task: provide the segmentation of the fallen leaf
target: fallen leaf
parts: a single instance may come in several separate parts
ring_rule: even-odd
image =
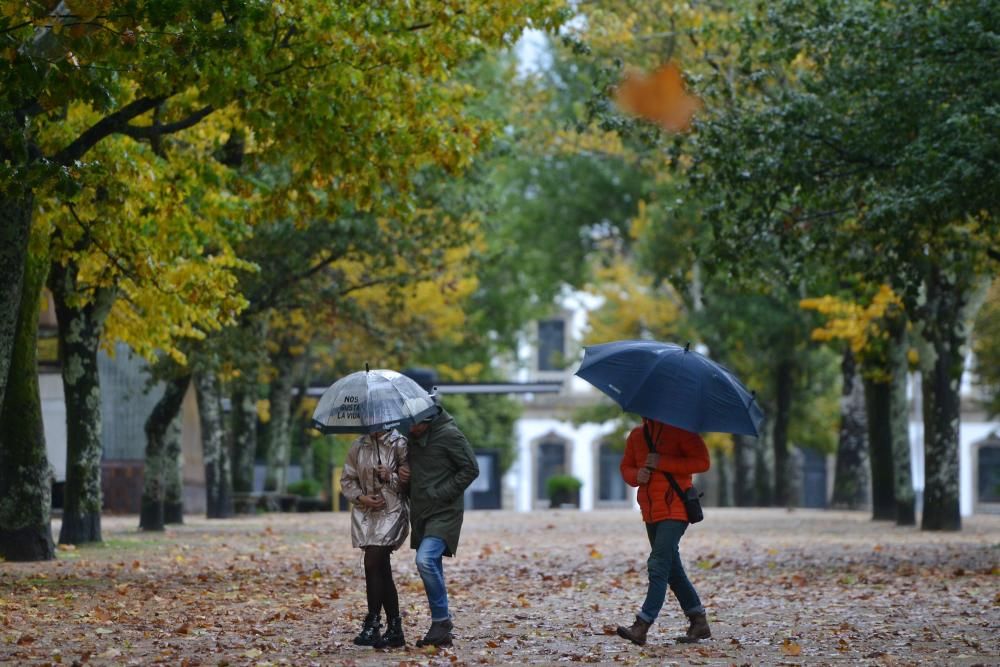
[[[788,639],[785,639],[781,646],[781,651],[784,655],[791,656],[800,656],[802,649],[800,645]]]

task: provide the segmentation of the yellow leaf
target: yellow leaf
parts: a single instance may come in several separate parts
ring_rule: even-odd
[[[784,655],[793,656],[800,656],[802,649],[802,647],[796,643],[788,639],[785,639],[781,647],[781,651]]]

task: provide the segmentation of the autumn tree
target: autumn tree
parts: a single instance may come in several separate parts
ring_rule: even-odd
[[[959,530],[958,481],[959,386],[971,299],[996,256],[996,204],[997,118],[985,110],[997,94],[997,80],[986,73],[997,51],[988,36],[1000,19],[995,3],[976,2],[955,4],[921,2],[900,6],[872,2],[840,0],[809,5],[791,1],[773,4],[722,31],[729,51],[738,53],[734,68],[719,68],[701,89],[718,100],[700,124],[697,159],[712,171],[702,182],[717,201],[710,209],[718,256],[739,271],[765,270],[774,257],[793,267],[816,255],[873,283],[887,282],[902,299],[905,310],[929,344],[923,377],[926,470],[923,529]]]
[[[852,356],[859,360],[865,398],[872,487],[873,519],[894,520],[900,525],[915,525],[915,499],[911,474],[907,388],[909,369],[908,323],[899,297],[883,284],[870,298],[866,306],[840,300],[831,296],[802,300],[803,308],[816,310],[828,318],[825,326],[814,330],[812,337],[820,341],[843,340],[848,342]]]
[[[569,60],[578,78],[586,80],[573,127],[581,155],[596,162],[622,156],[630,174],[639,174],[636,206],[617,238],[627,257],[651,277],[654,284],[669,283],[682,306],[685,336],[708,345],[712,357],[734,368],[760,392],[759,400],[767,406],[767,428],[760,439],[734,438],[736,502],[751,503],[749,481],[755,477],[759,487],[756,502],[775,503],[770,492],[776,488],[778,505],[790,503],[788,469],[790,433],[808,433],[796,420],[814,413],[794,403],[813,396],[809,380],[816,365],[823,365],[808,340],[809,320],[797,308],[800,286],[783,272],[738,284],[726,264],[717,260],[711,250],[712,228],[703,210],[710,204],[688,180],[698,139],[697,122],[702,105],[685,81],[685,71],[696,76],[732,62],[732,54],[719,55],[719,41],[705,38],[704,23],[733,23],[736,7],[657,5],[623,1],[590,3],[583,10],[587,18],[567,30],[565,45],[553,47],[554,61]],[[559,70],[559,87],[576,79]]]
[[[150,142],[192,128],[216,112],[231,111],[255,134],[262,160],[295,153],[306,158],[292,164],[289,192],[307,186],[333,194],[325,200],[331,212],[350,202],[364,209],[375,208],[385,187],[397,188],[406,197],[411,169],[431,162],[457,169],[474,144],[476,131],[457,114],[467,90],[425,83],[446,79],[449,67],[488,45],[502,42],[531,18],[544,28],[557,14],[546,2],[499,6],[480,2],[457,11],[444,4],[432,12],[401,6],[342,9],[323,3],[300,3],[293,9],[234,1],[211,8],[198,3],[148,4],[111,12],[113,3],[81,2],[50,6],[6,2],[0,15],[3,50],[0,151],[5,158],[0,173],[0,208],[3,212],[4,286],[0,308],[0,397],[14,377],[8,375],[18,304],[36,300],[20,288],[27,238],[39,189],[53,182],[71,183],[95,164],[82,161],[101,142],[115,134]],[[38,141],[47,126],[60,122],[65,109],[75,103],[90,106],[99,116],[89,127],[48,151]],[[357,123],[332,122],[331,119],[359,118]]]

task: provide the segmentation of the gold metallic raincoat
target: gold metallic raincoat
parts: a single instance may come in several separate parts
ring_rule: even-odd
[[[407,439],[396,431],[380,434],[377,445],[374,435],[362,435],[354,441],[347,455],[341,478],[341,487],[344,497],[352,503],[351,518],[351,536],[353,547],[378,546],[390,546],[397,549],[405,540],[409,531],[409,501],[398,477],[398,468],[407,461]],[[369,509],[356,501],[361,495],[381,494],[386,502],[385,508],[380,510]],[[381,463],[391,471],[391,481],[385,482],[378,478],[376,468]]]

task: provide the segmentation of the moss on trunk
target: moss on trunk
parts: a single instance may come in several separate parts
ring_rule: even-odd
[[[924,418],[925,482],[921,528],[925,530],[961,530],[961,521],[959,495],[959,466],[958,453],[960,418],[960,398],[959,389],[964,366],[964,356],[961,348],[965,341],[963,286],[955,282],[956,277],[934,272],[926,282],[928,316],[924,320],[923,336],[931,347],[931,359],[925,359],[922,387]]]
[[[114,290],[105,288],[96,290],[87,295],[90,300],[81,307],[75,307],[74,302],[82,296],[77,280],[77,267],[71,263],[65,266],[55,263],[52,268],[49,283],[56,309],[67,425],[67,453],[63,519],[59,540],[61,544],[78,544],[102,541],[100,518],[102,506],[101,475],[102,444],[101,435],[101,399],[97,355],[104,323],[115,298]]]
[[[890,394],[891,389],[888,383],[865,379],[865,395],[871,468],[872,500],[873,520],[896,520],[896,513],[892,445],[892,422],[890,412],[891,399]]]
[[[165,466],[164,489],[164,523],[169,524],[183,524],[183,467],[182,444],[182,419],[179,415],[173,419],[168,428],[165,437]]]
[[[7,384],[11,363],[20,307],[33,205],[33,200],[31,196],[2,192],[0,196],[0,405],[4,403],[5,388]]]
[[[48,268],[46,252],[28,254],[22,280],[23,298],[16,309],[17,319],[10,358],[9,375],[11,381],[7,387],[0,412],[0,558],[13,561],[33,561],[54,559],[54,547],[51,532],[50,517],[52,476],[46,453],[38,381],[36,352],[37,346],[38,304]]]
[[[222,421],[221,399],[218,380],[213,371],[203,371],[195,375],[202,434],[203,454],[205,470],[208,518],[229,518],[233,513],[230,466],[228,454],[224,445],[224,435]]]
[[[163,530],[166,522],[165,497],[167,470],[171,464],[166,454],[167,433],[179,414],[191,377],[186,375],[181,377],[168,380],[165,384],[165,391],[154,407],[144,426],[147,441],[145,450],[144,483],[140,509],[140,529],[152,531]]]
[[[834,484],[831,505],[836,508],[857,509],[867,506],[869,495],[868,446],[864,385],[852,352],[848,346],[844,352],[841,365],[842,389],[840,414],[841,418],[836,459]]]

